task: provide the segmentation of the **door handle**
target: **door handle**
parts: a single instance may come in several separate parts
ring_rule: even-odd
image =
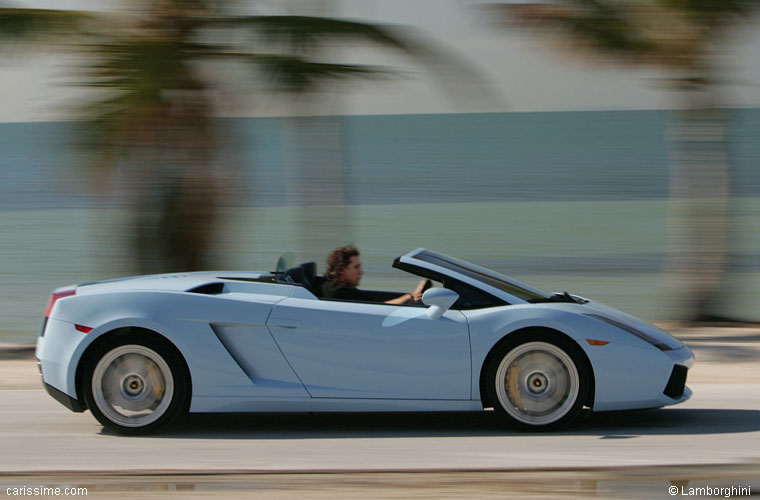
[[[301,321],[282,318],[271,318],[268,324],[271,328],[276,328],[295,329],[301,327],[302,323]]]

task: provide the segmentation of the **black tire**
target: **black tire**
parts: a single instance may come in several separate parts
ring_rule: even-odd
[[[184,412],[190,397],[190,385],[185,372],[184,363],[176,352],[166,341],[146,333],[119,334],[101,344],[87,359],[82,380],[85,402],[97,420],[105,427],[119,434],[128,435],[148,434],[166,425]]]
[[[486,375],[488,395],[495,410],[505,421],[520,428],[534,430],[549,430],[568,424],[578,417],[587,398],[590,385],[590,377],[584,355],[577,344],[567,337],[549,332],[537,332],[528,334],[520,334],[500,345],[489,363]]]

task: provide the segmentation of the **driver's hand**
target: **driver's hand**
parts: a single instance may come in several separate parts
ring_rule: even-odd
[[[422,296],[424,292],[430,285],[430,281],[426,279],[422,279],[419,283],[415,290],[411,292],[412,299],[416,302],[420,302],[422,300]]]

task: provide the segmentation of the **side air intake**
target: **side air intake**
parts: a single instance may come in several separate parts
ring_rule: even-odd
[[[199,286],[189,290],[186,292],[194,293],[210,295],[217,295],[223,293],[224,289],[224,283],[218,282],[216,283],[210,283]]]

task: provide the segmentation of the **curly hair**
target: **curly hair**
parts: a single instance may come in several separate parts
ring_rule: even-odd
[[[335,284],[338,278],[338,273],[349,265],[352,257],[358,257],[360,254],[357,248],[351,244],[334,249],[327,257],[327,265],[325,275],[326,280],[331,283]]]

